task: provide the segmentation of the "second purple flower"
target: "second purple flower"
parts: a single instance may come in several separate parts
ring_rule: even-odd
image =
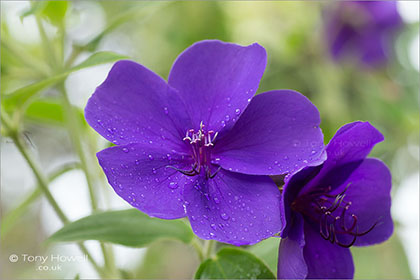
[[[317,109],[305,96],[290,90],[279,90],[262,93],[254,97],[266,65],[266,52],[259,44],[253,44],[247,47],[216,41],[202,41],[191,46],[178,57],[173,66],[167,82],[141,65],[131,61],[120,61],[115,64],[104,83],[98,87],[86,106],[85,113],[87,122],[101,135],[117,145],[97,153],[99,162],[116,193],[132,205],[151,216],[167,219],[175,219],[187,216],[195,233],[202,239],[212,239],[237,245],[252,244],[278,233],[282,226],[280,218],[279,189],[267,175],[286,174],[307,166],[320,164],[323,159],[323,136],[319,127],[320,119]]]

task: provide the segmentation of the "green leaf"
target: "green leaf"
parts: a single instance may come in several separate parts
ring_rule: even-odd
[[[58,26],[62,26],[63,24],[64,18],[68,8],[68,1],[48,1],[43,9],[41,13],[41,15],[48,19],[53,25]]]
[[[277,270],[278,254],[280,238],[276,237],[271,237],[256,244],[252,246],[250,246],[248,250],[264,261],[268,266],[274,273],[277,273]]]
[[[118,60],[124,59],[128,58],[125,56],[111,52],[99,52],[92,55],[87,59],[83,62],[73,67],[68,70],[43,80],[21,88],[9,94],[4,94],[3,99],[4,105],[7,111],[16,106],[19,106],[23,104],[29,99],[34,96],[42,90],[54,85],[63,80],[71,73],[82,69],[102,64],[114,62]]]
[[[26,109],[24,115],[25,118],[29,120],[44,123],[63,126],[67,124],[65,117],[65,112],[60,101],[55,99],[50,99],[44,98],[46,99],[38,99],[30,103]],[[83,113],[78,107],[73,107],[73,110],[76,110],[81,123],[84,124],[84,118]]]
[[[275,277],[268,267],[259,259],[254,255],[246,251],[235,248],[223,248],[218,252],[216,256],[203,262],[198,269],[195,275],[195,279],[275,279]]]
[[[190,242],[193,237],[193,233],[186,223],[180,220],[164,220],[156,218],[151,218],[145,214],[135,209],[104,212],[85,217],[72,223],[66,225],[50,237],[48,241],[57,242],[96,240],[107,242],[133,247],[142,247],[160,238],[173,238],[186,243]]]

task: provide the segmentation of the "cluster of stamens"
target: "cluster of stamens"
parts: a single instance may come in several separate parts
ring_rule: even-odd
[[[354,213],[350,214],[352,221],[350,226],[346,220],[348,217],[350,208],[352,204],[351,201],[345,201],[345,193],[350,185],[349,183],[340,194],[334,195],[330,194],[331,186],[318,192],[314,192],[306,196],[304,200],[308,201],[309,196],[311,199],[311,205],[315,207],[316,212],[320,215],[316,219],[319,223],[319,234],[325,239],[342,247],[349,248],[356,242],[357,237],[365,235],[371,231],[377,224],[377,222],[372,225],[367,231],[359,232],[358,225],[357,226],[358,218]],[[351,236],[352,240],[348,243],[341,242],[338,237],[340,235],[344,235]]]
[[[213,130],[208,131],[204,131],[204,126],[203,122],[201,122],[199,131],[197,132],[196,133],[194,129],[187,130],[186,135],[183,139],[183,141],[187,140],[192,144],[204,145],[205,147],[214,146],[214,142],[218,134],[218,132],[214,132]]]
[[[213,178],[221,168],[220,166],[212,175],[210,168],[210,147],[213,147],[218,133],[212,130],[207,131],[204,129],[205,125],[201,121],[199,130],[197,132],[193,129],[187,130],[186,135],[183,139],[183,141],[188,141],[190,145],[192,151],[192,155],[194,162],[190,170],[183,170],[176,168],[172,166],[167,166],[180,172],[185,175],[190,176],[194,176],[200,174],[201,170],[204,169],[207,178]]]

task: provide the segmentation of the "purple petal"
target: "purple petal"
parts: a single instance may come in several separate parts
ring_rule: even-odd
[[[366,157],[377,143],[383,141],[384,137],[379,131],[368,122],[354,122],[345,125],[339,129],[326,147],[327,158],[323,164],[322,168],[316,177],[302,189],[302,192],[306,192],[310,189],[322,186],[327,187],[333,176],[335,181],[344,181],[351,173]],[[346,166],[346,168],[341,169],[341,172],[337,172],[333,170],[341,165]]]
[[[298,195],[303,187],[315,177],[318,173],[321,167],[322,166],[316,166],[314,167],[307,167],[301,170],[292,176],[288,179],[283,187],[283,192],[280,201],[280,207],[282,223],[284,227],[282,230],[281,235],[282,238],[288,236],[293,224],[292,220],[294,216],[294,213],[291,208],[291,205]]]
[[[182,139],[185,134],[185,127],[189,127],[188,119],[180,113],[182,106],[175,90],[171,89],[163,79],[141,65],[131,61],[119,61],[114,65],[103,84],[99,86],[89,100],[85,110],[85,117],[90,126],[107,139],[115,144],[142,143],[152,143],[162,147],[169,147],[183,150],[184,145]]]
[[[279,202],[280,193],[277,187],[268,176],[253,176],[229,172],[221,169],[213,179],[206,180],[203,176],[198,177],[195,187],[184,188],[184,199],[186,202],[186,210],[194,232],[202,239],[214,239],[218,241],[238,245],[254,244],[279,232],[281,227],[280,217]]]
[[[97,153],[98,160],[106,175],[109,183],[114,189],[116,193],[134,207],[151,216],[166,219],[173,219],[180,218],[185,216],[182,197],[182,191],[185,185],[191,184],[190,178],[167,166],[171,166],[182,169],[189,169],[192,163],[188,162],[188,157],[175,153],[163,153],[159,149],[140,144],[128,144],[123,146],[114,146]]]
[[[350,214],[355,214],[357,218],[357,232],[362,233],[367,231],[373,226],[375,227],[365,235],[357,237],[355,245],[363,246],[370,245],[382,242],[386,240],[392,235],[393,229],[393,224],[390,211],[391,205],[391,199],[390,195],[391,189],[391,175],[385,164],[376,159],[366,159],[359,165],[357,169],[352,172],[351,176],[336,189],[333,193],[340,193],[347,185],[348,187],[345,193],[345,202],[352,202],[346,213],[346,221],[347,227],[350,227],[354,221]],[[339,236],[341,243],[349,244],[353,238],[349,236]]]
[[[374,127],[368,122],[354,122],[346,125],[339,129],[336,134],[331,140],[326,149],[327,151],[327,160],[325,161],[325,165],[336,165],[354,161],[363,160],[370,152],[376,144],[384,140],[383,135]]]
[[[305,242],[306,244],[303,251],[308,270],[307,279],[349,279],[353,278],[354,272],[354,265],[350,249],[341,247],[323,239],[318,231],[313,230],[311,226],[305,224],[304,228]]]
[[[358,1],[356,3],[364,8],[370,15],[372,19],[371,24],[384,28],[394,28],[399,26],[403,23],[401,17],[398,12],[397,5],[397,1]]]
[[[209,40],[196,43],[184,51],[176,60],[169,75],[168,84],[180,91],[182,99],[187,107],[187,113],[191,116],[194,126],[189,128],[198,129],[201,120],[210,129],[218,131],[231,126],[248,104],[248,100],[255,94],[266,65],[266,54],[265,49],[256,43],[246,47],[214,40]]]
[[[302,217],[300,214],[296,214],[293,223],[293,225],[287,237],[286,238],[282,238],[279,246],[278,267],[278,272],[277,279],[305,279],[307,275],[308,270],[303,254],[303,249],[305,245],[304,230],[304,222]]]
[[[304,96],[297,92],[289,90],[278,90],[260,94],[254,97],[234,127],[216,142],[214,149],[214,163],[219,164],[225,169],[247,174],[262,175],[273,175],[289,173],[305,166],[318,164],[325,160],[322,156],[324,148],[323,141],[323,135],[319,127],[320,121],[319,113],[315,106]]]
[[[385,63],[388,57],[389,51],[389,47],[391,47],[391,42],[387,41],[384,33],[378,30],[374,30],[371,32],[365,32],[359,39],[358,47],[360,50],[361,61],[363,61],[366,65],[371,66],[379,66]]]

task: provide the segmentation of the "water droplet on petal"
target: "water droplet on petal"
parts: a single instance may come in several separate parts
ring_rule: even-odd
[[[228,115],[226,115],[225,118],[226,121],[229,121],[230,120],[230,116]]]
[[[241,111],[240,109],[236,109],[235,112],[236,115],[239,115]]]
[[[166,107],[164,107],[164,112],[167,116],[168,114],[168,108]]]
[[[168,186],[169,188],[174,189],[178,188],[178,184],[175,182],[170,182]]]
[[[228,220],[229,218],[229,216],[225,213],[223,213],[219,216],[224,220]]]
[[[219,204],[220,202],[220,200],[216,197],[213,198],[213,199],[216,204]]]
[[[153,168],[152,171],[153,174],[156,174],[157,172],[155,168]]]
[[[287,155],[283,157],[284,160],[288,160],[289,158]]]
[[[152,155],[150,153],[148,156],[149,160],[153,160],[154,159]]]
[[[211,229],[212,227],[215,231],[217,229],[216,225],[212,223],[210,226],[211,226]]]
[[[140,164],[140,161],[139,160],[135,160],[135,164],[138,165]]]
[[[124,147],[122,150],[124,151],[122,152],[128,153],[129,152],[128,148]]]

